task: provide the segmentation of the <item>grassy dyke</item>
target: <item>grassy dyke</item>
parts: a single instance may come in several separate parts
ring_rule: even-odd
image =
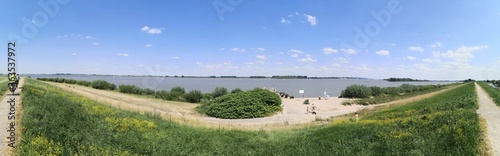
[[[24,129],[21,144],[17,149],[17,155],[43,155],[47,154],[64,155],[216,155],[477,155],[480,131],[478,123],[476,94],[472,83],[446,92],[431,98],[392,109],[377,111],[371,114],[361,114],[362,118],[358,121],[347,120],[338,120],[329,125],[284,131],[250,131],[213,129],[190,127],[166,121],[155,115],[144,115],[116,109],[96,103],[91,100],[66,92],[58,88],[32,80],[27,80],[23,91],[24,115],[22,122]]]
[[[8,82],[9,84],[7,77],[2,76],[1,78],[0,76],[0,93],[4,93],[8,90],[9,90]]]
[[[408,98],[425,94],[442,90],[455,86],[460,84],[449,84],[445,85],[434,85],[437,87],[433,88],[429,88],[424,90],[415,91],[411,92],[406,92],[400,95],[398,91],[394,94],[382,94],[368,98],[362,98],[356,99],[352,101],[347,101],[341,104],[345,105],[349,105],[356,104],[362,105],[379,104]],[[400,87],[387,87],[383,89],[397,89]]]
[[[479,85],[486,91],[496,104],[498,106],[500,106],[500,90],[498,89],[492,88],[494,87],[489,86],[489,84],[485,82],[478,82]]]

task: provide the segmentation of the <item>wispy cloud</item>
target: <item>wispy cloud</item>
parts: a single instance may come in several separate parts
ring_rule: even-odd
[[[418,59],[412,56],[408,56],[403,59],[408,60],[415,60]]]
[[[328,55],[333,53],[337,53],[338,51],[339,50],[335,49],[329,47],[327,48],[323,48],[323,50],[322,50],[324,54]]]
[[[171,59],[179,60],[181,58],[176,56],[175,57],[171,57]]]
[[[258,51],[265,51],[267,49],[263,48],[257,48]]]
[[[72,53],[73,56],[76,56],[78,54],[76,53]]]
[[[116,55],[124,57],[128,57],[129,55],[130,54],[123,53],[119,53]]]
[[[454,51],[449,51],[445,53],[441,53],[441,56],[445,58],[450,58],[456,61],[461,62],[466,62],[470,59],[474,57],[475,56],[471,53],[485,48],[489,48],[488,47],[487,45],[483,45],[481,46],[475,46],[471,47],[463,46],[459,48]]]
[[[353,49],[339,49],[342,51],[348,54],[355,55],[353,54],[357,54],[357,51]]]
[[[298,60],[298,61],[303,62],[316,62],[317,60],[312,58],[311,55],[306,55],[306,57]]]
[[[421,47],[417,46],[410,46],[408,49],[411,51],[417,51],[422,52],[425,50]]]
[[[347,63],[350,61],[348,59],[341,57],[337,58],[335,60],[340,62],[343,63]]]
[[[291,57],[295,57],[294,58],[298,57],[298,54],[292,54]]]
[[[224,51],[226,49],[224,48],[220,48],[219,51]]]
[[[151,34],[161,34],[162,32],[163,29],[164,31],[164,28],[151,28],[147,26],[145,26],[141,28],[141,31]]]
[[[152,45],[151,44],[147,44],[147,45],[144,46],[146,47],[151,47]]]
[[[374,52],[378,55],[386,56],[390,54],[390,52],[386,50],[380,50],[376,52]]]
[[[256,55],[256,58],[260,60],[267,60],[268,58],[266,56],[262,55]]]
[[[300,54],[304,52],[299,50],[294,49],[290,49],[289,52],[294,53],[299,53]]]
[[[317,25],[317,20],[315,16],[304,14],[304,15],[307,19],[307,20],[310,24],[310,25],[314,26]]]
[[[231,50],[235,52],[245,52],[246,50],[242,48],[232,48]]]
[[[444,45],[440,42],[434,42],[436,43],[432,43],[431,46],[433,48],[443,47],[441,46]]]
[[[291,23],[291,21],[289,20],[287,20],[283,18],[282,17],[280,23],[287,24]]]
[[[84,38],[88,39],[92,39],[91,40],[97,39],[91,36],[87,36]]]
[[[101,44],[96,42],[94,43],[93,44],[93,45],[98,46]]]

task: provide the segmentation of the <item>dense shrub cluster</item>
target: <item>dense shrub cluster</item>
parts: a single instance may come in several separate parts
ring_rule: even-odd
[[[341,96],[347,98],[366,98],[372,95],[371,89],[368,87],[364,85],[350,85],[352,86],[348,86],[345,90],[342,91]]]
[[[219,97],[212,101],[202,105],[198,108],[201,112],[213,117],[228,119],[235,119],[256,118],[268,116],[276,112],[281,110],[281,98],[276,94],[267,90],[257,88],[250,91],[240,92],[229,94]]]
[[[88,86],[90,87],[92,83],[93,82],[82,80],[65,79],[63,78],[37,78],[37,80],[46,81],[54,82],[59,83],[75,84],[84,86]]]
[[[417,85],[407,84],[403,84],[399,87],[383,87],[383,88],[376,86],[370,86],[370,87],[363,85],[352,85],[347,87],[346,89],[341,92],[341,96],[345,98],[367,98],[371,96],[391,95],[395,95],[407,93],[411,93],[415,92],[424,91],[437,88],[441,88],[445,85]]]
[[[96,80],[92,82],[86,81],[80,81],[68,79],[60,78],[37,78],[37,80],[48,81],[62,83],[66,83],[75,84],[92,87],[92,88],[108,90],[116,90],[122,93],[141,95],[152,96],[156,98],[165,100],[195,103],[199,103],[203,101],[209,103],[218,98],[227,95],[235,94],[240,93],[246,93],[238,88],[233,89],[229,94],[227,88],[223,87],[216,87],[213,92],[209,93],[203,93],[198,90],[192,90],[187,93],[183,87],[178,86],[174,87],[169,90],[160,90],[156,91],[152,89],[146,88],[141,88],[137,86],[133,85],[128,85],[124,84],[117,86],[104,80]],[[259,98],[259,102],[265,103],[269,105],[276,105],[278,106],[282,103],[278,95],[279,101],[276,101],[276,96],[269,96],[267,90],[263,91],[263,89],[254,89],[252,92],[252,96]],[[266,106],[266,112],[268,109]]]
[[[108,82],[104,80],[95,80],[93,81],[92,82],[91,87],[96,89],[107,90],[114,90],[116,89],[116,85],[112,83]]]

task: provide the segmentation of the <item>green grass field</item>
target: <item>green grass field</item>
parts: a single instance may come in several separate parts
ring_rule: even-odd
[[[8,80],[6,76],[1,76],[0,79],[0,93],[4,93],[9,89],[8,84]]]
[[[478,83],[490,96],[497,105],[500,106],[500,90],[498,89],[496,89],[490,86],[489,85],[487,82],[478,82]]]
[[[91,100],[65,92],[58,88],[33,80],[27,80],[23,92],[24,115],[21,121],[24,127],[21,145],[15,151],[20,155],[43,155],[47,154],[64,155],[477,155],[478,151],[480,131],[478,123],[476,94],[472,83],[457,88],[431,98],[392,109],[385,109],[364,115],[358,122],[351,119],[336,120],[333,124],[292,130],[268,131],[250,131],[211,129],[186,126],[163,120],[159,117],[154,115],[144,115],[116,109],[96,103]]]

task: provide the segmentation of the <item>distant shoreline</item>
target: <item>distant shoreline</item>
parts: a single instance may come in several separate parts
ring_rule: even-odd
[[[464,80],[423,80],[413,79],[409,81],[388,81],[388,79],[380,79],[360,77],[318,77],[314,76],[310,77],[306,76],[298,76],[290,75],[292,76],[287,75],[283,76],[199,76],[171,75],[162,76],[158,75],[122,75],[100,74],[81,74],[61,73],[57,73],[53,74],[20,74],[23,76],[30,76],[30,75],[34,76],[38,75],[49,76],[101,76],[127,77],[141,77],[164,78],[205,78],[238,79],[333,79],[342,80],[340,79],[347,80],[382,80],[390,82],[460,82]],[[0,73],[1,76],[6,74]]]

